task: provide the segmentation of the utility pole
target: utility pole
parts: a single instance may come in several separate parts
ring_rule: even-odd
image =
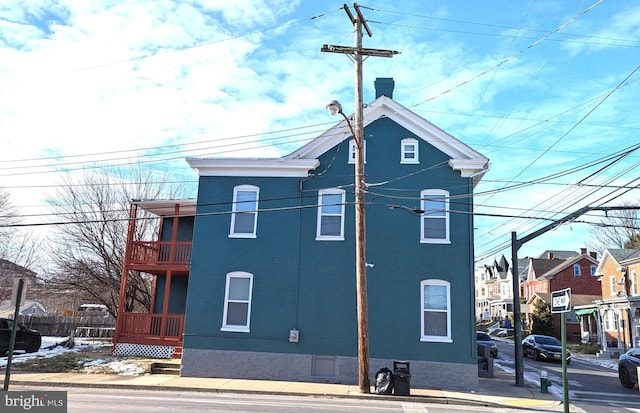
[[[354,117],[355,127],[354,133],[355,149],[355,226],[356,283],[358,338],[358,368],[359,388],[361,393],[370,393],[369,368],[368,321],[366,266],[366,234],[364,164],[363,84],[362,68],[363,56],[391,57],[399,52],[388,50],[366,49],[362,48],[362,27],[366,29],[368,36],[373,36],[358,5],[354,2],[355,16],[345,3],[343,8],[354,26],[354,47],[323,45],[320,51],[346,54],[355,62],[355,112]],[[349,125],[349,120],[345,117]]]

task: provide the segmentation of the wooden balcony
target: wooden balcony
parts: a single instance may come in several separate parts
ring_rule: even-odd
[[[131,246],[130,253],[127,260],[127,264],[143,270],[152,268],[183,267],[183,269],[188,270],[191,260],[192,241],[170,241],[166,242],[162,241],[132,241]]]
[[[184,315],[180,314],[161,314],[139,313],[124,313],[120,315],[119,326],[120,331],[116,331],[116,342],[122,342],[157,345],[164,345],[182,347],[182,337],[184,326]]]

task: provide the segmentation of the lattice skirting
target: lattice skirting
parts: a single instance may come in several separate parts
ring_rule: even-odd
[[[171,359],[175,350],[175,346],[163,346],[143,344],[123,343],[116,343],[113,355],[132,356],[138,356],[165,359]]]

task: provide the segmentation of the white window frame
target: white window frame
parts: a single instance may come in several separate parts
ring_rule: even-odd
[[[240,271],[227,273],[226,280],[225,295],[223,315],[221,331],[238,332],[242,332],[246,333],[250,332],[251,305],[252,297],[253,275],[249,273]],[[229,305],[235,303],[247,303],[247,315],[246,324],[242,325],[228,324],[227,321],[228,309]],[[231,282],[235,279],[249,279],[249,290],[247,299],[231,299],[229,298]]]
[[[638,275],[635,269],[630,272],[631,286],[630,291],[632,296],[635,296],[640,295],[640,286],[638,282]]]
[[[612,296],[616,295],[617,290],[616,285],[616,279],[615,275],[612,275],[609,277],[610,281],[610,295]]]
[[[419,141],[414,138],[406,138],[401,140],[401,159],[400,164],[419,164]],[[406,148],[410,145],[413,146],[413,150],[409,150]],[[413,157],[409,157],[408,155],[413,155]]]
[[[421,191],[421,208],[423,212],[421,215],[420,224],[420,243],[428,243],[449,244],[450,240],[449,191],[438,189],[429,189]],[[425,232],[425,219],[435,219],[444,220],[445,226],[445,238],[427,238]],[[435,197],[444,197],[444,211],[439,212],[435,215],[427,210],[426,202]]]
[[[573,266],[573,270],[574,276],[580,276],[581,274],[581,269],[579,264],[574,264]]]
[[[349,142],[349,158],[348,163],[351,164],[355,164],[356,147],[355,140],[356,139],[351,139]],[[366,163],[366,159],[367,147],[366,140],[363,140],[364,149],[363,150],[363,163],[367,164]]]
[[[618,329],[618,316],[614,310],[606,310],[604,318],[604,330],[607,331],[617,331]]]
[[[451,307],[450,284],[448,281],[437,279],[430,279],[421,281],[420,286],[421,290],[420,293],[421,299],[420,304],[421,318],[420,316],[421,324],[421,336],[420,341],[427,342],[443,342],[450,343],[453,341],[451,335]],[[445,287],[446,295],[446,310],[438,309],[425,309],[425,286]],[[425,311],[441,313],[446,313],[446,335],[427,335],[425,329]]]
[[[252,185],[242,185],[234,187],[232,210],[229,238],[256,238],[257,230],[258,203],[259,201],[259,188]],[[237,215],[241,214],[253,214],[253,232],[236,232],[235,224]],[[242,209],[243,202],[238,202],[238,192],[255,192],[255,208],[251,210],[246,210]]]
[[[596,276],[597,265],[596,267],[596,265],[591,265],[590,268],[590,273],[592,276]]]
[[[345,191],[337,188],[330,188],[328,189],[323,189],[318,191],[317,225],[316,240],[329,241],[343,241],[344,239],[345,204]],[[321,234],[322,226],[322,218],[325,216],[340,216],[340,235],[325,235]],[[323,195],[340,195],[341,199],[340,206],[340,214],[332,213],[325,213],[323,210],[323,205],[322,203]]]

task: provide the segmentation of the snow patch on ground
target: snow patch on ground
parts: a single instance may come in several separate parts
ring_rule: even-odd
[[[41,346],[38,352],[30,353],[26,353],[16,352],[12,358],[12,364],[22,363],[30,360],[48,358],[71,352],[78,352],[82,350],[98,349],[104,347],[111,347],[112,343],[97,342],[85,339],[75,339],[73,347],[70,348],[60,344],[67,342],[68,337],[61,337],[43,336]],[[146,369],[137,364],[135,359],[111,359],[100,358],[92,360],[88,360],[82,363],[80,372],[89,373],[108,373],[131,376],[138,375],[142,375],[146,373]],[[0,357],[0,367],[6,367],[7,363],[8,357]]]

